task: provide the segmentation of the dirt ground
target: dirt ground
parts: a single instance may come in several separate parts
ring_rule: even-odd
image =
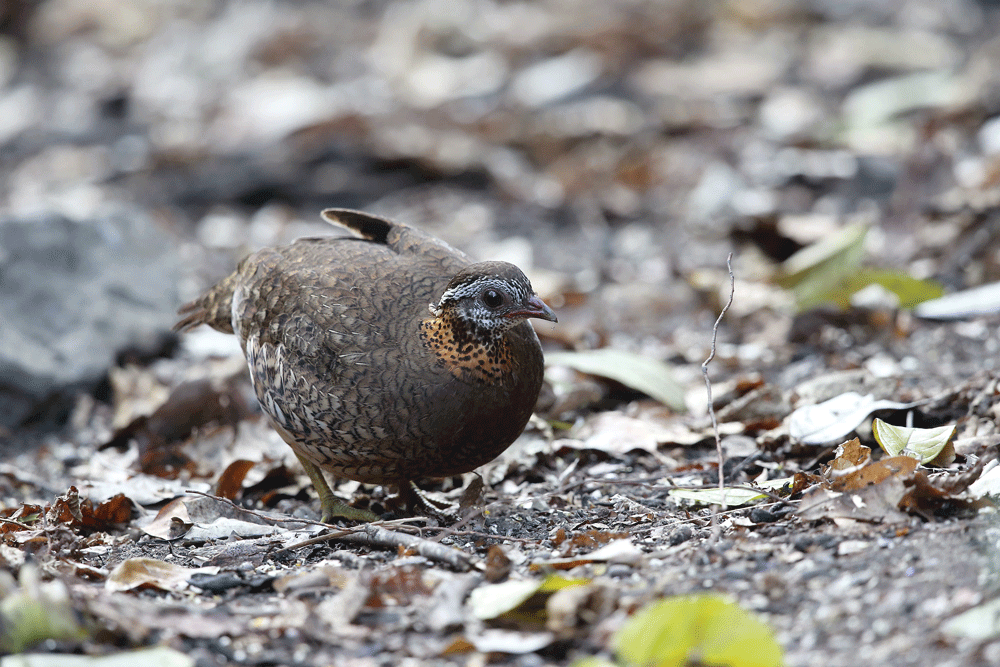
[[[29,652],[43,666],[69,654],[109,657],[135,651],[145,665],[570,665],[591,657],[627,666],[614,638],[639,609],[672,596],[718,592],[766,624],[790,665],[1000,665],[1000,627],[989,618],[960,622],[1000,592],[1000,527],[993,502],[1000,432],[1000,91],[999,9],[989,2],[619,1],[214,2],[47,0],[0,7],[0,304],[0,348],[0,643],[0,667]],[[356,207],[425,229],[481,259],[506,259],[522,267],[560,321],[535,325],[549,362],[535,417],[515,445],[477,473],[419,484],[449,510],[440,516],[397,517],[388,488],[338,481],[336,495],[386,518],[374,526],[321,526],[316,495],[291,452],[259,413],[236,340],[204,328],[179,336],[169,333],[174,308],[226,274],[250,250],[330,231],[317,216],[327,206]],[[944,458],[916,461],[884,452],[872,433],[875,418],[891,427],[950,428]],[[735,495],[718,505],[719,463],[702,366],[713,350],[713,325],[733,291],[708,369],[727,486]],[[14,244],[41,232],[30,253]]]

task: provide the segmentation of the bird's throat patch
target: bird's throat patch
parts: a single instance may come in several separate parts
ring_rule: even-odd
[[[491,337],[481,335],[462,321],[456,321],[444,315],[425,319],[420,325],[420,334],[424,343],[437,357],[440,363],[459,379],[467,381],[472,380],[491,383],[502,383],[505,374],[511,371],[513,357],[505,336]]]

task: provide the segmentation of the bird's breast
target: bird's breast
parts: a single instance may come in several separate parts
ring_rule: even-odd
[[[457,379],[472,383],[484,383],[490,385],[501,385],[507,382],[518,366],[514,351],[504,335],[484,341],[468,334],[457,324],[440,316],[423,320],[420,324],[420,337],[423,344],[436,360],[437,364],[446,369]]]

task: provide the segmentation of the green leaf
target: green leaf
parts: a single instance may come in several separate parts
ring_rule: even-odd
[[[940,297],[944,292],[943,286],[934,281],[916,279],[901,271],[889,269],[864,269],[847,276],[824,295],[824,301],[834,303],[844,310],[850,306],[852,295],[871,285],[878,285],[895,295],[899,300],[900,307],[910,309],[923,302]]]
[[[777,667],[782,662],[782,650],[766,624],[733,602],[714,594],[671,597],[651,604],[642,609],[626,622],[614,639],[615,651],[622,662],[639,667],[683,667],[690,664],[699,664],[732,667]]]
[[[48,639],[61,640],[81,640],[87,636],[87,632],[73,607],[71,599],[64,583],[60,579],[42,583],[38,568],[29,564],[22,567],[19,576],[18,587],[14,587],[12,582],[5,582],[10,590],[0,602],[0,653],[18,653]]]
[[[782,276],[777,280],[781,286],[792,290],[800,309],[805,310],[828,301],[831,293],[846,279],[858,271],[865,252],[864,242],[868,231],[867,224],[853,224],[845,227],[837,233],[802,249],[787,259],[782,266]]]
[[[721,491],[717,488],[709,488],[705,489],[673,489],[668,491],[668,495],[677,500],[685,500],[699,504],[710,504],[725,505],[729,507],[736,507],[748,504],[766,498],[766,494],[764,494],[746,489],[740,489],[726,488]]]
[[[565,366],[586,374],[609,378],[658,400],[677,412],[685,411],[684,392],[683,388],[673,377],[672,371],[668,365],[656,359],[620,350],[605,348],[604,349],[574,352],[561,352],[547,353],[544,359],[549,366]]]
[[[864,243],[868,229],[867,225],[855,224],[846,227],[836,234],[804,248],[786,260],[782,266],[782,276],[777,280],[780,285],[792,291],[800,309],[804,310],[826,303],[832,303],[843,309],[849,308],[852,295],[867,287],[877,284],[897,296],[902,308],[911,308],[923,302],[940,297],[944,292],[943,287],[934,281],[917,279],[901,271],[890,269],[860,269],[865,250]]]
[[[872,284],[877,284],[899,297],[901,307],[909,309],[923,302],[940,297],[944,292],[943,286],[935,281],[918,279],[898,270],[884,269],[867,269],[848,279],[847,283],[852,294]]]
[[[568,578],[553,574],[546,577],[539,588],[537,592],[546,593],[552,593],[567,588],[581,586],[588,584],[591,580],[584,578]]]
[[[721,491],[717,487],[701,489],[672,489],[667,492],[669,496],[678,500],[685,500],[700,504],[713,504],[720,505],[724,504],[728,507],[736,507],[749,504],[770,497],[766,494],[746,488],[733,488],[727,487]],[[778,489],[791,482],[792,477],[766,481],[759,486],[768,489]]]
[[[873,422],[873,433],[876,440],[883,449],[892,456],[903,454],[916,458],[923,464],[935,461],[943,453],[947,455],[945,448],[949,443],[955,431],[955,425],[948,425],[940,427],[927,429],[901,427],[888,424],[877,418]],[[948,463],[938,461],[944,466]]]

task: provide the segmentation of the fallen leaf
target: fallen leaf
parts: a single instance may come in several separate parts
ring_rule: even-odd
[[[884,78],[855,87],[846,97],[843,103],[843,120],[847,133],[862,132],[891,123],[897,116],[916,109],[936,109],[961,105],[968,95],[960,76],[948,69],[903,74]]]
[[[883,459],[840,471],[831,471],[830,485],[833,490],[851,492],[859,490],[872,485],[878,484],[891,477],[898,477],[902,479],[908,479],[916,469],[917,461],[911,457],[902,456]]]
[[[65,584],[58,579],[42,583],[37,567],[29,564],[21,567],[17,586],[0,601],[0,653],[19,653],[45,640],[72,640],[85,638],[87,633],[80,623]]]
[[[108,531],[127,523],[132,517],[134,506],[131,500],[120,493],[95,507],[90,499],[81,497],[76,487],[72,485],[66,493],[56,498],[51,507],[47,508],[46,514],[49,520],[84,529],[84,532]]]
[[[260,537],[279,533],[284,531],[275,526],[225,517],[219,517],[208,523],[196,523],[190,527],[184,535],[185,539],[195,542],[202,542],[230,538],[234,536],[244,538]]]
[[[490,620],[499,619],[524,625],[545,626],[545,603],[550,595],[566,587],[586,585],[590,581],[585,579],[569,579],[556,575],[550,575],[542,580],[522,580],[479,586],[470,593],[469,602],[474,616],[482,620]]]
[[[193,525],[184,501],[189,498],[176,498],[165,505],[151,522],[142,527],[143,532],[155,537],[170,540],[180,537]]]
[[[656,359],[621,350],[605,348],[603,349],[575,352],[562,352],[546,353],[545,360],[548,365],[565,366],[584,373],[614,380],[658,400],[677,412],[685,412],[684,389],[674,378],[672,371],[668,365]]]
[[[519,580],[481,586],[473,590],[468,598],[474,617],[484,620],[492,619],[511,611],[526,601],[540,589],[541,582],[534,580]]]
[[[713,593],[667,598],[646,606],[629,619],[616,635],[613,641],[615,651],[621,661],[631,666],[683,667],[690,664],[723,665],[730,667],[778,667],[782,660],[782,649],[765,623],[733,602]]]
[[[920,304],[912,311],[921,318],[950,320],[988,315],[1000,312],[1000,282],[993,282],[943,296]]]
[[[845,471],[856,467],[865,465],[871,461],[871,449],[861,444],[857,437],[838,446],[836,451],[834,460],[830,463],[829,467],[831,471]]]
[[[248,473],[256,463],[242,458],[231,463],[220,476],[216,486],[215,495],[224,498],[232,500],[237,498],[240,492],[243,481]]]
[[[878,285],[895,295],[899,301],[899,306],[905,309],[913,308],[919,304],[940,297],[944,291],[942,285],[935,281],[915,278],[899,270],[887,269],[863,269],[848,277],[831,296],[836,304],[843,309],[850,307],[850,296],[871,285]]]
[[[876,418],[873,423],[873,433],[876,440],[883,449],[892,456],[904,454],[916,458],[921,464],[932,464],[944,467],[955,461],[954,446],[948,447],[955,432],[955,424],[926,429],[894,426]]]
[[[864,487],[852,492],[838,491],[820,486],[815,487],[804,494],[801,500],[796,514],[804,520],[828,519],[837,522],[842,520],[872,522],[877,522],[886,524],[907,522],[910,518],[898,509],[899,504],[906,493],[904,481],[898,477],[889,477],[881,482]]]
[[[886,400],[876,400],[872,394],[864,395],[854,392],[845,392],[819,404],[803,406],[796,409],[787,418],[789,434],[792,438],[806,444],[823,444],[841,439],[851,433],[866,420],[871,413],[878,410],[900,410],[914,407],[917,403],[903,403]]]
[[[580,565],[597,562],[635,564],[642,556],[643,552],[628,539],[615,540],[600,548],[588,554],[564,558],[559,558],[539,561],[532,564],[529,569],[535,571],[548,569],[569,570]]]
[[[667,493],[670,497],[679,500],[684,500],[699,504],[708,504],[725,505],[729,507],[737,507],[749,504],[768,498],[768,494],[746,488],[739,488],[725,487],[722,491],[717,487],[700,489],[670,489]],[[792,482],[792,478],[778,478],[761,483],[757,486],[770,490],[779,489]]]
[[[952,512],[956,509],[967,508],[975,505],[973,495],[964,493],[977,478],[982,469],[982,460],[971,469],[961,474],[943,473],[930,477],[924,470],[918,470],[914,475],[908,491],[900,503],[900,508],[929,519],[939,510],[948,510]]]
[[[181,591],[187,588],[190,577],[196,573],[218,573],[219,567],[188,568],[156,559],[139,557],[125,560],[112,570],[105,583],[105,589],[110,592],[118,592],[144,588],[154,588],[166,591]]]
[[[868,225],[853,223],[813,244],[801,249],[782,263],[782,276],[777,280],[780,285],[792,291],[800,310],[805,310],[833,300],[832,294],[840,283],[858,270],[865,253],[864,242],[868,232]]]
[[[981,642],[1000,635],[1000,597],[972,608],[946,621],[941,627],[942,632],[952,635],[969,638]]]
[[[668,425],[655,420],[638,418],[624,414],[618,411],[607,411],[594,414],[588,417],[571,439],[562,439],[558,441],[561,445],[573,449],[588,449],[605,452],[616,456],[639,450],[656,453],[662,444],[686,445],[694,444],[710,437],[703,434],[695,436],[683,425]]]
[[[615,663],[600,657],[587,657],[575,661],[571,665],[571,667],[617,667],[619,666]]]
[[[1000,465],[996,465],[988,470],[983,474],[972,484],[967,489],[977,497],[988,496],[1000,496]]]
[[[535,652],[549,646],[555,639],[555,635],[550,632],[523,632],[498,629],[486,629],[477,634],[466,638],[479,653],[498,653],[516,655],[521,655]]]
[[[486,559],[484,577],[491,583],[498,583],[507,578],[511,570],[512,565],[510,560],[505,553],[501,546],[494,544],[489,547]]]

